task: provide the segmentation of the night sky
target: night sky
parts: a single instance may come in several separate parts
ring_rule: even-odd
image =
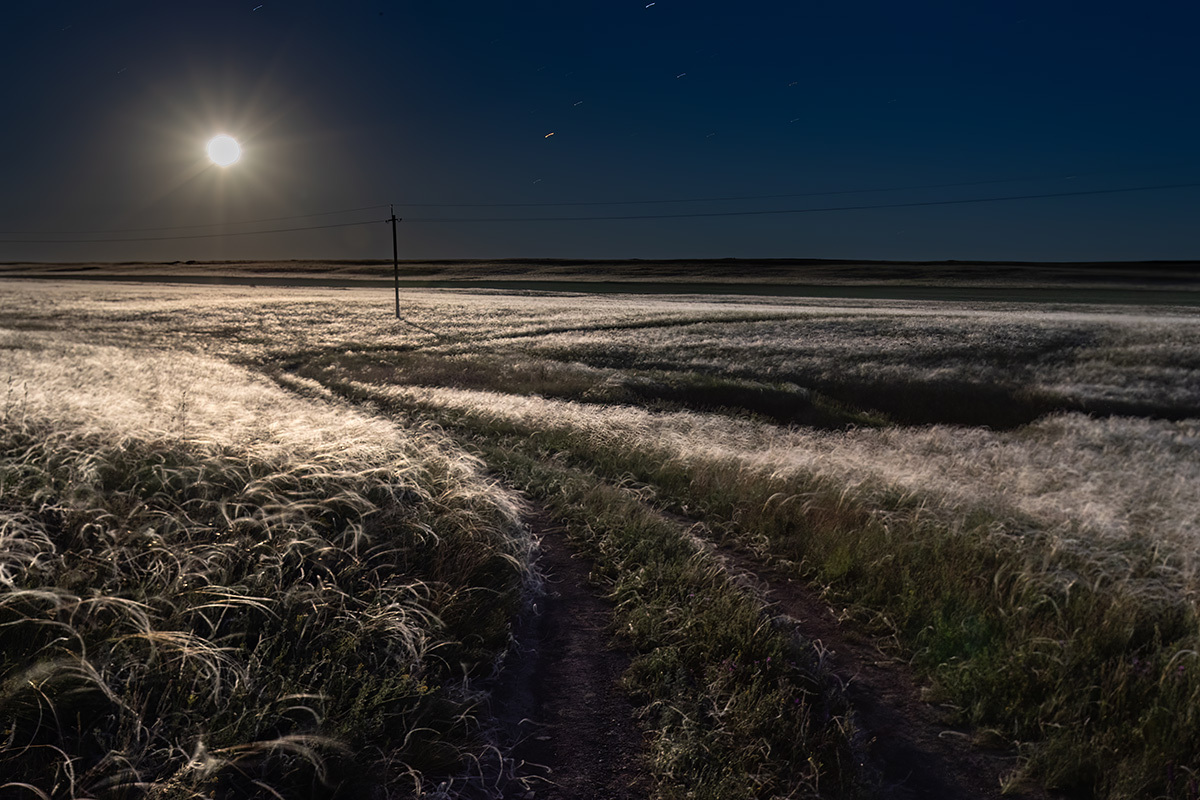
[[[396,203],[402,258],[568,257],[585,258],[795,257],[897,259],[1119,260],[1200,258],[1200,186],[1114,192],[1107,190],[1200,183],[1200,5],[1192,2],[711,2],[707,0],[506,2],[33,2],[6,5],[0,23],[3,123],[0,127],[0,261],[165,260],[259,258],[391,258],[387,204]],[[241,161],[224,169],[209,162],[204,145],[219,132],[239,139]],[[1061,195],[994,202],[947,202],[1028,195]],[[66,239],[155,239],[160,241],[62,242]],[[230,233],[305,228],[243,237]],[[753,213],[837,207],[846,210]]]

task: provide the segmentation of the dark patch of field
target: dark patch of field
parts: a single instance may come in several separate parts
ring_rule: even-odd
[[[876,382],[862,381],[823,382],[818,385],[826,396],[846,405],[853,403],[868,412],[876,412],[899,424],[912,425],[946,424],[988,427],[997,430],[1007,430],[1031,423],[1050,414],[1080,412],[1096,417],[1130,416],[1177,421],[1197,416],[1197,409],[1194,405],[1097,399],[1084,400],[1031,391],[1022,386],[960,381],[905,381],[889,380]]]
[[[572,352],[570,362],[493,352],[446,354],[428,351],[382,351],[318,356],[303,364],[292,362],[298,373],[321,381],[334,371],[341,377],[367,382],[504,392],[600,404],[631,404],[662,411],[685,410],[750,415],[777,423],[836,429],[853,426],[954,424],[1009,430],[1054,413],[1079,412],[1095,416],[1133,416],[1176,421],[1196,416],[1194,404],[1074,398],[1029,389],[1016,379],[1009,383],[903,379],[818,379],[804,374],[784,375],[770,382],[727,374],[646,367]]]
[[[879,419],[800,386],[679,370],[672,371],[625,369],[613,374],[584,370],[557,362],[534,359],[517,359],[500,354],[444,356],[426,351],[390,352],[320,356],[298,368],[298,374],[321,380],[330,371],[359,381],[420,386],[442,386],[460,389],[499,391],[514,394],[531,394],[558,399],[603,404],[634,404],[657,410],[688,410],[748,414],[785,424],[800,424],[830,429],[879,423]]]

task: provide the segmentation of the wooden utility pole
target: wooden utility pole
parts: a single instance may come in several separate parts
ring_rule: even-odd
[[[395,291],[395,314],[397,319],[401,319],[400,308],[399,275],[398,266],[398,255],[396,225],[398,220],[394,212],[394,205],[390,205],[391,213],[390,220],[392,228],[393,258]]]

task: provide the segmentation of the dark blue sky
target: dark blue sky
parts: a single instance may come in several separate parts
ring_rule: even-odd
[[[1200,187],[976,203],[800,213],[661,218],[668,215],[909,204],[1200,182],[1199,6],[1193,3],[917,2],[512,2],[35,2],[6,10],[0,40],[6,122],[0,129],[4,164],[0,200],[0,259],[70,260],[390,257],[390,235],[384,223],[248,236],[95,243],[18,243],[17,239],[149,238],[383,220],[388,202],[399,204],[402,257],[780,257],[1085,260],[1200,258]],[[203,144],[221,131],[240,139],[244,160],[225,170],[206,163]],[[656,219],[472,222],[462,218],[646,216]],[[375,206],[364,211],[245,225],[234,223]],[[701,202],[614,204],[732,197]]]

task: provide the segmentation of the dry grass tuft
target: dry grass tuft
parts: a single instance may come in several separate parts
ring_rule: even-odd
[[[508,623],[528,579],[529,543],[518,524],[514,499],[481,476],[477,462],[429,428],[402,428],[326,399],[303,399],[228,363],[202,356],[45,341],[32,349],[12,346],[0,358],[9,392],[0,409],[0,763],[9,790],[40,796],[324,796],[347,787],[412,786],[455,778],[488,750],[475,717],[470,680],[490,674],[508,646]]]

